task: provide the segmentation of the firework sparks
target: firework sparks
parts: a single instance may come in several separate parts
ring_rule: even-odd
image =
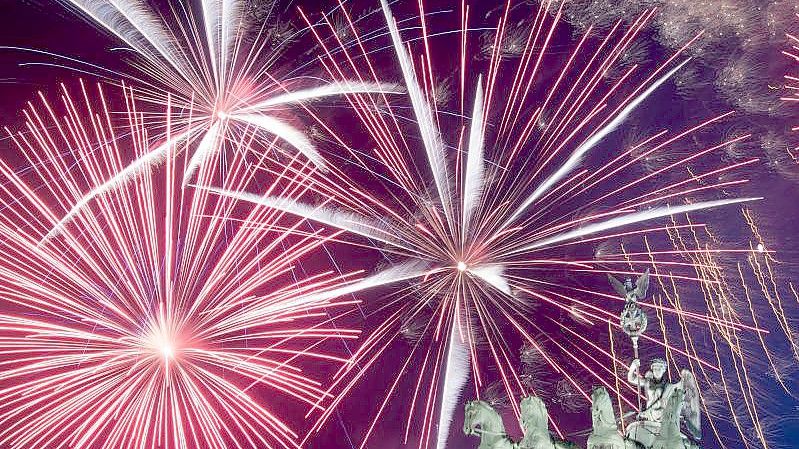
[[[129,112],[121,118],[111,118],[104,95],[90,96],[91,89],[81,86],[85,102],[75,101],[64,88],[62,106],[43,103],[26,111],[26,132],[9,133],[26,163],[24,170],[14,171],[7,155],[0,168],[7,182],[1,186],[0,286],[3,306],[0,331],[0,446],[12,448],[45,447],[164,448],[297,447],[300,436],[271,399],[317,408],[330,399],[317,375],[324,364],[338,365],[344,362],[327,342],[356,338],[358,331],[337,327],[330,313],[345,310],[353,301],[335,299],[357,289],[356,273],[338,275],[328,270],[304,277],[297,264],[335,234],[304,231],[296,220],[285,220],[280,213],[259,208],[242,211],[229,201],[181,187],[179,180],[190,164],[189,158],[176,158],[182,144],[171,137],[161,144],[149,134],[131,94],[124,95]],[[41,240],[84,193],[121,172],[126,160],[146,153],[154,146],[164,147],[164,166],[143,168],[138,182],[128,184],[76,214],[61,234]],[[200,166],[197,175],[201,181],[230,170],[224,185],[232,187],[246,183],[251,175],[241,152],[227,166],[218,161]],[[291,196],[296,188],[275,180],[267,189]],[[240,225],[252,221],[263,224],[257,228]],[[246,148],[253,135],[237,144]],[[267,390],[271,401],[262,400]]]
[[[291,123],[291,114],[285,113],[287,108],[306,108],[303,103],[337,95],[367,92],[397,92],[396,87],[379,83],[335,82],[311,87],[304,85],[301,77],[275,78],[275,65],[291,38],[269,32],[268,26],[273,18],[271,12],[258,15],[263,23],[250,23],[241,1],[202,1],[199,7],[188,4],[173,7],[168,22],[161,13],[138,0],[113,1],[99,0],[69,0],[70,4],[81,13],[120,39],[142,58],[137,63],[145,76],[133,79],[141,90],[139,96],[144,101],[162,106],[169,102],[175,117],[167,117],[173,130],[168,141],[144,154],[107,181],[89,192],[55,225],[46,238],[61,232],[65,224],[97,197],[110,191],[147,168],[163,161],[169,148],[179,142],[198,142],[183,174],[185,184],[194,176],[200,166],[218,152],[224,140],[238,140],[252,128],[277,137],[318,166],[325,167],[324,159],[306,134]],[[164,117],[157,115],[146,120],[165,125]]]
[[[780,100],[787,102],[795,102],[799,101],[799,74],[789,73],[784,76],[784,88],[786,93]],[[799,63],[799,38],[791,34],[786,34],[789,48],[782,51],[782,54],[789,58],[793,63]],[[796,157],[795,153],[799,147],[795,147],[792,149],[788,148],[787,151],[791,160],[796,161]],[[790,130],[795,131],[799,130],[799,126],[795,126]]]
[[[625,126],[690,61],[682,56],[692,40],[660,65],[629,67],[611,81],[604,76],[621,60],[655,13],[646,10],[627,30],[618,25],[600,40],[585,34],[562,61],[547,61],[549,44],[560,23],[543,6],[534,12],[523,49],[510,58],[503,44],[507,32],[519,33],[509,25],[512,8],[495,22],[494,45],[485,46],[485,33],[475,35],[484,43],[473,42],[470,9],[462,4],[460,31],[440,33],[455,36],[460,53],[460,113],[441,111],[435,101],[434,68],[445,63],[435,59],[424,9],[420,10],[419,56],[404,42],[387,2],[381,2],[391,42],[408,93],[410,107],[393,105],[385,95],[354,95],[348,98],[377,147],[372,154],[349,147],[347,158],[361,169],[355,175],[333,167],[323,180],[312,176],[309,189],[328,200],[321,204],[212,187],[204,189],[309,219],[362,237],[389,256],[421,261],[429,268],[419,274],[418,288],[404,290],[378,307],[383,318],[336,380],[338,404],[413,321],[418,338],[400,371],[406,374],[414,357],[419,358],[405,433],[406,444],[415,422],[420,448],[447,441],[451,399],[460,393],[457,387],[464,364],[451,354],[466,345],[476,395],[491,375],[486,368],[494,367],[509,399],[533,392],[517,370],[509,346],[524,343],[540,351],[550,371],[562,377],[564,388],[588,400],[588,387],[578,380],[587,378],[606,386],[632,408],[634,389],[616,384],[616,366],[625,364],[609,352],[594,345],[573,328],[617,326],[618,303],[611,296],[569,285],[569,279],[554,280],[557,271],[575,274],[614,272],[633,274],[620,268],[603,269],[597,259],[576,259],[570,254],[606,238],[660,232],[665,228],[640,228],[641,224],[687,212],[697,212],[757,198],[719,198],[722,188],[747,182],[709,182],[721,173],[731,175],[755,160],[731,165],[717,165],[725,147],[748,138],[746,134],[686,153],[641,177],[627,177],[644,157],[674,146],[684,146],[686,139],[727,119],[730,113],[717,115],[681,130],[655,132],[624,152],[611,147],[614,133]],[[324,19],[312,29],[327,57],[325,65],[332,78],[375,83],[380,79],[362,35],[350,21],[349,41],[340,41],[340,28]],[[756,327],[683,309],[647,304],[665,314],[677,314],[689,321],[759,331]],[[391,382],[360,447],[364,447],[402,379]],[[647,339],[713,370],[703,357],[672,347],[666,337]],[[568,325],[554,317],[531,318],[535,303],[553,313],[579,317]],[[689,272],[657,274],[670,281],[709,282],[690,275],[691,263],[678,264]],[[358,181],[370,176],[384,189],[361,189]],[[692,173],[686,166],[704,161],[703,173]],[[409,138],[408,120],[415,123],[418,139]],[[637,266],[657,264],[658,260],[634,260]],[[487,61],[481,55],[486,47],[492,52]],[[330,416],[330,409],[319,418],[319,425]],[[420,153],[427,166],[414,163]],[[511,405],[518,418],[518,404]]]
[[[605,251],[602,256],[632,266],[632,262],[640,256],[650,258],[659,288],[652,297],[659,326],[660,337],[666,342],[665,355],[670,370],[678,370],[685,360],[702,379],[707,388],[701,392],[701,402],[709,429],[719,442],[720,447],[736,447],[741,444],[769,447],[770,436],[758,429],[766,425],[767,407],[763,407],[765,387],[771,389],[780,382],[758,380],[751,375],[753,368],[768,371],[768,351],[762,347],[763,338],[776,336],[773,332],[757,332],[757,338],[752,342],[742,330],[748,321],[756,326],[764,324],[756,315],[761,313],[751,285],[758,282],[743,278],[741,270],[741,259],[751,262],[753,257],[771,258],[773,251],[757,249],[756,245],[743,249],[721,249],[719,242],[706,225],[698,225],[685,215],[686,224],[680,224],[679,217],[672,217],[672,225],[666,231],[669,237],[665,251],[653,247],[654,235],[644,235],[642,250],[629,250],[633,246],[642,246],[632,241],[620,246],[620,252]],[[676,282],[673,273],[679,265],[684,265],[694,271],[697,278],[704,279],[700,295]],[[687,308],[696,303],[698,298],[702,300],[707,311],[708,325],[700,329],[689,322]],[[711,367],[703,363],[697,363],[702,353],[715,359]],[[664,313],[670,307],[681,312],[674,314]],[[740,434],[739,440],[732,439],[731,432]],[[682,354],[691,354],[691,358],[683,359]],[[676,262],[666,262],[669,257],[675,258]],[[769,302],[767,296],[762,296],[763,303]],[[708,340],[712,342],[712,348],[707,347]],[[729,326],[732,321],[740,326]],[[755,232],[758,241],[763,238]]]

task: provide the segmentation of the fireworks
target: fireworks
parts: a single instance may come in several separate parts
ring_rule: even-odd
[[[151,5],[143,0],[68,0],[66,4],[134,51],[127,70],[91,68],[124,79],[109,98],[101,86],[62,91],[59,104],[29,104],[24,131],[7,131],[17,151],[0,160],[0,235],[0,447],[150,448],[303,447],[351,404],[356,404],[354,448],[384,444],[386,422],[403,424],[389,439],[423,448],[452,446],[464,392],[520,420],[519,396],[539,395],[552,413],[552,428],[561,438],[580,435],[593,386],[605,387],[620,418],[640,408],[640,392],[625,381],[632,349],[618,322],[625,299],[614,294],[604,279],[651,273],[651,294],[638,302],[650,319],[639,346],[644,358],[662,357],[672,374],[687,366],[697,379],[709,433],[721,444],[735,432],[747,446],[767,446],[774,432],[755,373],[762,372],[778,393],[790,396],[799,348],[792,307],[799,298],[793,284],[780,278],[774,242],[758,228],[759,189],[749,186],[760,161],[750,152],[759,138],[773,166],[796,159],[780,133],[751,131],[738,112],[691,100],[712,86],[740,110],[777,116],[761,79],[766,65],[756,52],[769,38],[752,32],[761,16],[737,2],[506,2],[457,2],[443,9],[428,2],[380,2],[380,7],[357,12],[355,2],[341,3],[320,15],[301,6],[293,22],[281,18],[291,8],[277,1],[208,0]],[[791,4],[767,7],[772,35]],[[308,102],[335,97],[347,107],[311,109]],[[349,254],[354,247],[384,261],[376,268]],[[794,101],[799,77],[788,75],[784,101]],[[797,39],[788,34],[787,59],[797,60]],[[747,237],[718,238],[738,223]]]
[[[61,106],[43,103],[26,111],[26,132],[10,133],[28,167],[16,173],[5,159],[0,167],[8,182],[2,186],[0,282],[4,304],[0,318],[0,446],[12,448],[45,447],[164,448],[297,447],[298,433],[273,405],[288,399],[312,408],[329,399],[316,374],[325,363],[334,366],[345,361],[329,350],[327,340],[356,338],[358,331],[338,328],[331,317],[352,301],[333,299],[352,288],[353,274],[335,275],[328,270],[304,277],[296,268],[302,259],[334,235],[309,231],[263,207],[243,211],[227,201],[180,187],[180,175],[189,168],[188,158],[175,158],[181,149],[168,128],[166,145],[150,137],[132,95],[125,95],[128,111],[121,119],[111,117],[102,91],[83,86],[84,101],[74,99],[64,90]],[[78,212],[58,236],[42,241],[54,224],[88,191],[118,173],[131,155],[142,155],[158,144],[165,147],[164,165],[144,168],[137,179]],[[246,158],[242,154],[227,165],[207,163],[197,172],[201,181],[227,171],[225,184],[231,187],[247,182]],[[294,188],[275,181],[269,188],[290,195]],[[259,221],[260,227],[242,226],[248,221]],[[245,150],[253,135],[238,144]]]
[[[720,160],[726,147],[749,138],[744,134],[681,154],[641,176],[629,177],[644,158],[685,146],[687,140],[724,122],[730,112],[709,117],[680,129],[667,129],[644,136],[632,148],[620,149],[613,144],[614,133],[634,123],[633,119],[690,60],[682,56],[692,41],[658,65],[631,66],[609,80],[605,76],[627,53],[655,12],[646,10],[628,29],[617,26],[597,40],[585,34],[564,57],[548,60],[548,46],[560,23],[542,7],[532,13],[532,24],[517,57],[510,57],[505,45],[486,45],[485,33],[475,43],[468,30],[495,26],[494,42],[519,41],[510,9],[493,24],[473,24],[468,7],[461,10],[461,29],[444,33],[452,37],[449,46],[460,49],[460,58],[438,61],[423,10],[419,12],[421,34],[407,47],[386,2],[381,3],[410,102],[409,108],[383,95],[354,95],[348,98],[376,147],[369,154],[350,146],[346,157],[358,170],[333,169],[323,177],[310,177],[311,191],[327,200],[322,204],[210,187],[204,189],[316,221],[364,238],[357,244],[376,247],[397,260],[415,260],[426,268],[401,274],[419,279],[416,285],[377,305],[379,321],[347,367],[340,371],[332,391],[340,392],[333,404],[340,403],[387,351],[395,352],[394,341],[407,334],[408,322],[426,317],[423,327],[399,371],[413,375],[391,381],[360,446],[364,447],[390,401],[402,389],[414,391],[406,412],[405,444],[415,434],[421,447],[445,445],[453,407],[469,376],[477,396],[495,372],[510,399],[532,393],[509,348],[524,342],[539,351],[562,388],[588,401],[589,382],[606,386],[633,407],[631,390],[617,385],[615,367],[625,363],[581,335],[578,329],[617,324],[618,304],[611,295],[579,288],[558,272],[577,276],[610,271],[631,274],[616,262],[574,256],[610,237],[662,234],[659,218],[754,200],[750,198],[724,198],[724,191],[747,182],[734,174],[755,159],[725,166]],[[351,41],[339,41],[340,29],[323,19],[313,31],[328,59],[324,63],[331,77],[381,82],[361,32],[351,23]],[[435,67],[445,66],[458,63],[459,105],[446,111],[435,102]],[[738,328],[744,323],[666,307],[661,312]],[[703,284],[706,280],[688,273],[667,272],[655,276]],[[648,337],[647,344],[656,343],[674,352],[665,335],[659,340]],[[657,260],[633,260],[636,266],[658,264]],[[470,57],[473,50],[481,55],[487,47],[491,57]],[[577,317],[565,325],[559,314]],[[331,414],[331,407],[319,419],[320,426]],[[681,352],[703,364],[702,357]],[[412,110],[412,120],[405,120],[405,110]],[[702,173],[689,170],[696,163]],[[675,263],[689,270],[692,264]],[[517,418],[518,405],[511,400]]]
[[[166,21],[157,10],[152,10],[143,1],[69,0],[72,6],[130,46],[142,58],[137,63],[146,79],[134,79],[143,87],[140,99],[163,106],[169,104],[177,114],[173,117],[154,116],[147,119],[165,126],[167,120],[173,128],[172,141],[152,149],[101,185],[86,194],[53,228],[50,235],[60,232],[64,224],[99,195],[106,193],[146,168],[163,160],[169,145],[181,142],[197,142],[184,174],[184,184],[190,180],[202,164],[219,151],[222,140],[241,140],[251,128],[276,136],[317,165],[324,166],[324,161],[308,137],[290,123],[290,117],[282,109],[326,97],[355,92],[394,92],[391,87],[379,84],[348,82],[344,85],[332,83],[310,87],[302,85],[302,77],[286,75],[284,80],[278,79],[271,72],[281,53],[291,40],[291,36],[265,28],[273,19],[274,6],[257,14],[262,23],[248,23],[245,7],[238,1],[203,1],[199,8],[186,4],[172,10],[171,21]],[[158,127],[151,126],[152,133]]]
[[[797,101],[798,94],[795,92],[799,90],[799,77],[793,74],[785,74],[785,89],[790,93],[781,99],[784,101],[788,101],[790,102]],[[795,62],[799,62],[799,55],[795,54],[799,52],[799,38],[791,34],[787,34],[786,37],[787,37],[790,48],[782,51],[783,55]],[[798,130],[799,126],[791,129],[794,131]]]

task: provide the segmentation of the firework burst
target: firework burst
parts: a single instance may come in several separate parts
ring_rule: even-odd
[[[218,152],[224,140],[239,140],[253,129],[276,137],[315,164],[322,166],[325,162],[307,135],[293,124],[296,119],[294,109],[303,108],[313,116],[303,103],[327,97],[356,92],[397,92],[392,86],[370,83],[321,83],[309,76],[290,75],[309,64],[292,64],[293,71],[283,70],[278,63],[285,49],[299,33],[284,28],[287,22],[279,21],[277,2],[262,6],[255,15],[244,2],[236,0],[207,0],[196,5],[180,2],[171,6],[167,15],[139,0],[112,1],[104,0],[69,0],[69,4],[81,14],[111,33],[132,49],[139,57],[134,64],[143,75],[138,77],[114,72],[114,76],[124,76],[133,80],[139,91],[140,101],[155,104],[162,108],[170,104],[171,117],[155,114],[147,118],[152,134],[170,124],[173,142],[153,148],[109,179],[89,192],[53,227],[48,237],[61,231],[64,225],[99,195],[105,194],[152,165],[164,160],[169,145],[178,142],[193,142],[192,155],[183,176],[184,185],[194,177],[199,167]]]
[[[343,361],[329,343],[357,337],[355,330],[338,328],[331,317],[353,302],[334,299],[352,290],[354,273],[339,275],[327,270],[305,276],[299,262],[336,234],[304,231],[299,222],[264,208],[238,208],[230,201],[181,187],[179,179],[190,166],[189,158],[175,157],[187,143],[174,140],[168,127],[164,144],[149,134],[132,94],[124,95],[128,113],[113,119],[102,92],[82,86],[83,100],[74,101],[65,88],[60,105],[29,106],[25,131],[9,133],[19,150],[17,158],[7,155],[0,165],[5,180],[1,190],[0,295],[0,446],[11,448],[101,447],[108,448],[164,448],[297,447],[299,435],[287,419],[290,402],[318,409],[330,399],[320,380],[326,364],[332,370]],[[145,155],[153,146],[164,147],[164,165],[143,168],[138,178],[78,212],[60,234],[41,240],[85,194],[118,174],[129,159]],[[221,176],[228,188],[247,184],[253,172],[245,169],[251,134],[235,144],[241,149],[231,161],[212,160],[197,170],[200,181]],[[266,187],[289,197],[299,192],[296,187],[276,181]],[[241,225],[247,222],[261,223],[256,227]],[[14,171],[15,162],[25,168]]]
[[[616,380],[627,364],[580,333],[584,328],[616,326],[620,298],[583,288],[575,278],[614,272],[631,275],[660,261],[653,258],[599,260],[591,256],[594,246],[609,238],[661,234],[667,228],[651,221],[754,199],[729,197],[726,192],[747,182],[738,174],[757,159],[728,164],[720,162],[725,147],[749,139],[743,134],[683,153],[676,152],[660,165],[637,170],[647,157],[692,144],[694,137],[729,119],[731,112],[710,116],[681,129],[665,129],[648,134],[629,148],[618,148],[614,135],[643,113],[642,104],[669,97],[659,92],[691,61],[682,55],[691,42],[659,64],[632,65],[609,77],[656,12],[645,11],[625,29],[619,22],[600,38],[593,38],[591,29],[566,52],[549,52],[554,35],[561,33],[559,12],[550,17],[544,5],[533,12],[522,50],[510,58],[503,44],[509,32],[519,42],[512,14],[532,12],[511,7],[493,25],[494,45],[486,45],[485,26],[471,23],[478,14],[461,4],[460,29],[433,32],[424,9],[419,11],[413,46],[404,42],[387,2],[381,3],[395,57],[398,61],[411,105],[392,103],[386,95],[353,95],[349,100],[376,145],[370,153],[350,146],[345,159],[359,170],[353,174],[337,167],[323,177],[309,176],[311,195],[324,198],[322,204],[206,186],[211,191],[320,222],[362,237],[358,244],[379,248],[388,258],[419,261],[418,273],[402,272],[419,281],[377,306],[378,323],[335,382],[339,404],[396,340],[413,321],[416,343],[398,371],[418,373],[406,379],[413,394],[406,415],[405,443],[414,433],[421,447],[446,444],[454,403],[470,377],[477,395],[491,376],[499,378],[509,399],[535,392],[517,370],[516,354],[509,349],[523,343],[539,352],[552,374],[562,377],[561,386],[588,400],[586,378],[615,392],[626,407],[634,407],[634,389]],[[341,41],[335,26],[323,18],[312,29],[327,57],[325,67],[333,78],[377,82],[377,67],[387,64],[366,45],[375,40],[373,31],[366,39],[350,21],[352,41]],[[456,61],[459,106],[444,111],[435,103],[435,69],[452,69],[445,61]],[[664,314],[676,314],[696,323],[759,330],[743,323],[676,308],[646,304]],[[654,276],[681,282],[713,282],[693,275],[693,263],[663,261],[674,269]],[[363,447],[403,381],[402,375],[391,382],[362,443]],[[437,59],[432,36],[459,50],[459,58]],[[665,336],[646,340],[712,368],[706,360],[671,346]],[[518,405],[511,400],[513,412],[519,417]],[[319,420],[319,424],[330,416],[330,408]]]

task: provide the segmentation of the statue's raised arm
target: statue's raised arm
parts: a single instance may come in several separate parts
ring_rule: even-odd
[[[628,382],[634,385],[644,387],[646,386],[647,382],[646,378],[639,374],[640,360],[636,358],[632,362],[628,370],[628,374],[627,376]]]

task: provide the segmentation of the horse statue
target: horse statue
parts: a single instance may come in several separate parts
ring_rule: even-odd
[[[656,359],[652,364],[652,369],[644,376],[640,376],[634,373],[632,366],[629,375],[629,380],[638,382],[644,387],[647,394],[647,408],[638,414],[637,420],[631,423],[626,430],[626,437],[641,444],[646,449],[654,447],[657,439],[664,440],[667,436],[674,442],[680,439],[685,441],[685,448],[696,447],[692,441],[701,439],[700,412],[700,397],[697,383],[691,372],[687,370],[682,370],[680,382],[671,383],[663,377],[665,361]],[[684,423],[686,432],[682,434],[681,427]],[[674,449],[683,449],[681,445]],[[668,435],[679,435],[679,438]],[[672,449],[667,444],[665,448]],[[671,427],[676,425],[676,430]]]
[[[611,398],[604,387],[597,387],[592,392],[592,414],[593,428],[588,440],[588,449],[700,449],[697,445],[681,433],[680,425],[683,408],[686,403],[685,392],[681,387],[676,389],[671,393],[663,410],[662,421],[657,431],[652,433],[645,441],[636,441],[628,437],[623,437],[619,432]]]
[[[588,449],[638,449],[643,447],[632,441],[625,439],[619,431],[611,398],[604,387],[595,387],[591,392],[592,431],[588,439],[587,445]]]
[[[522,425],[524,432],[524,437],[518,444],[518,449],[575,449],[578,447],[574,443],[554,438],[549,431],[549,419],[548,412],[544,403],[539,397],[529,396],[522,399],[520,404]]]
[[[463,430],[465,435],[475,435],[480,436],[481,440],[478,449],[518,449],[519,446],[507,435],[501,416],[485,401],[476,400],[474,401],[468,401],[465,406],[465,413]]]
[[[501,417],[486,401],[468,401],[465,406],[465,416],[463,430],[466,435],[477,435],[481,437],[481,442],[478,449],[578,449],[575,444],[552,437],[549,431],[549,419],[546,407],[540,398],[529,396],[522,399],[520,404],[521,420],[524,436],[520,442],[514,442],[507,434]]]
[[[681,416],[683,413],[683,407],[685,403],[685,390],[678,387],[670,396],[664,409],[663,417],[660,431],[653,441],[650,449],[698,449],[698,446],[687,437],[681,433],[680,424]]]

